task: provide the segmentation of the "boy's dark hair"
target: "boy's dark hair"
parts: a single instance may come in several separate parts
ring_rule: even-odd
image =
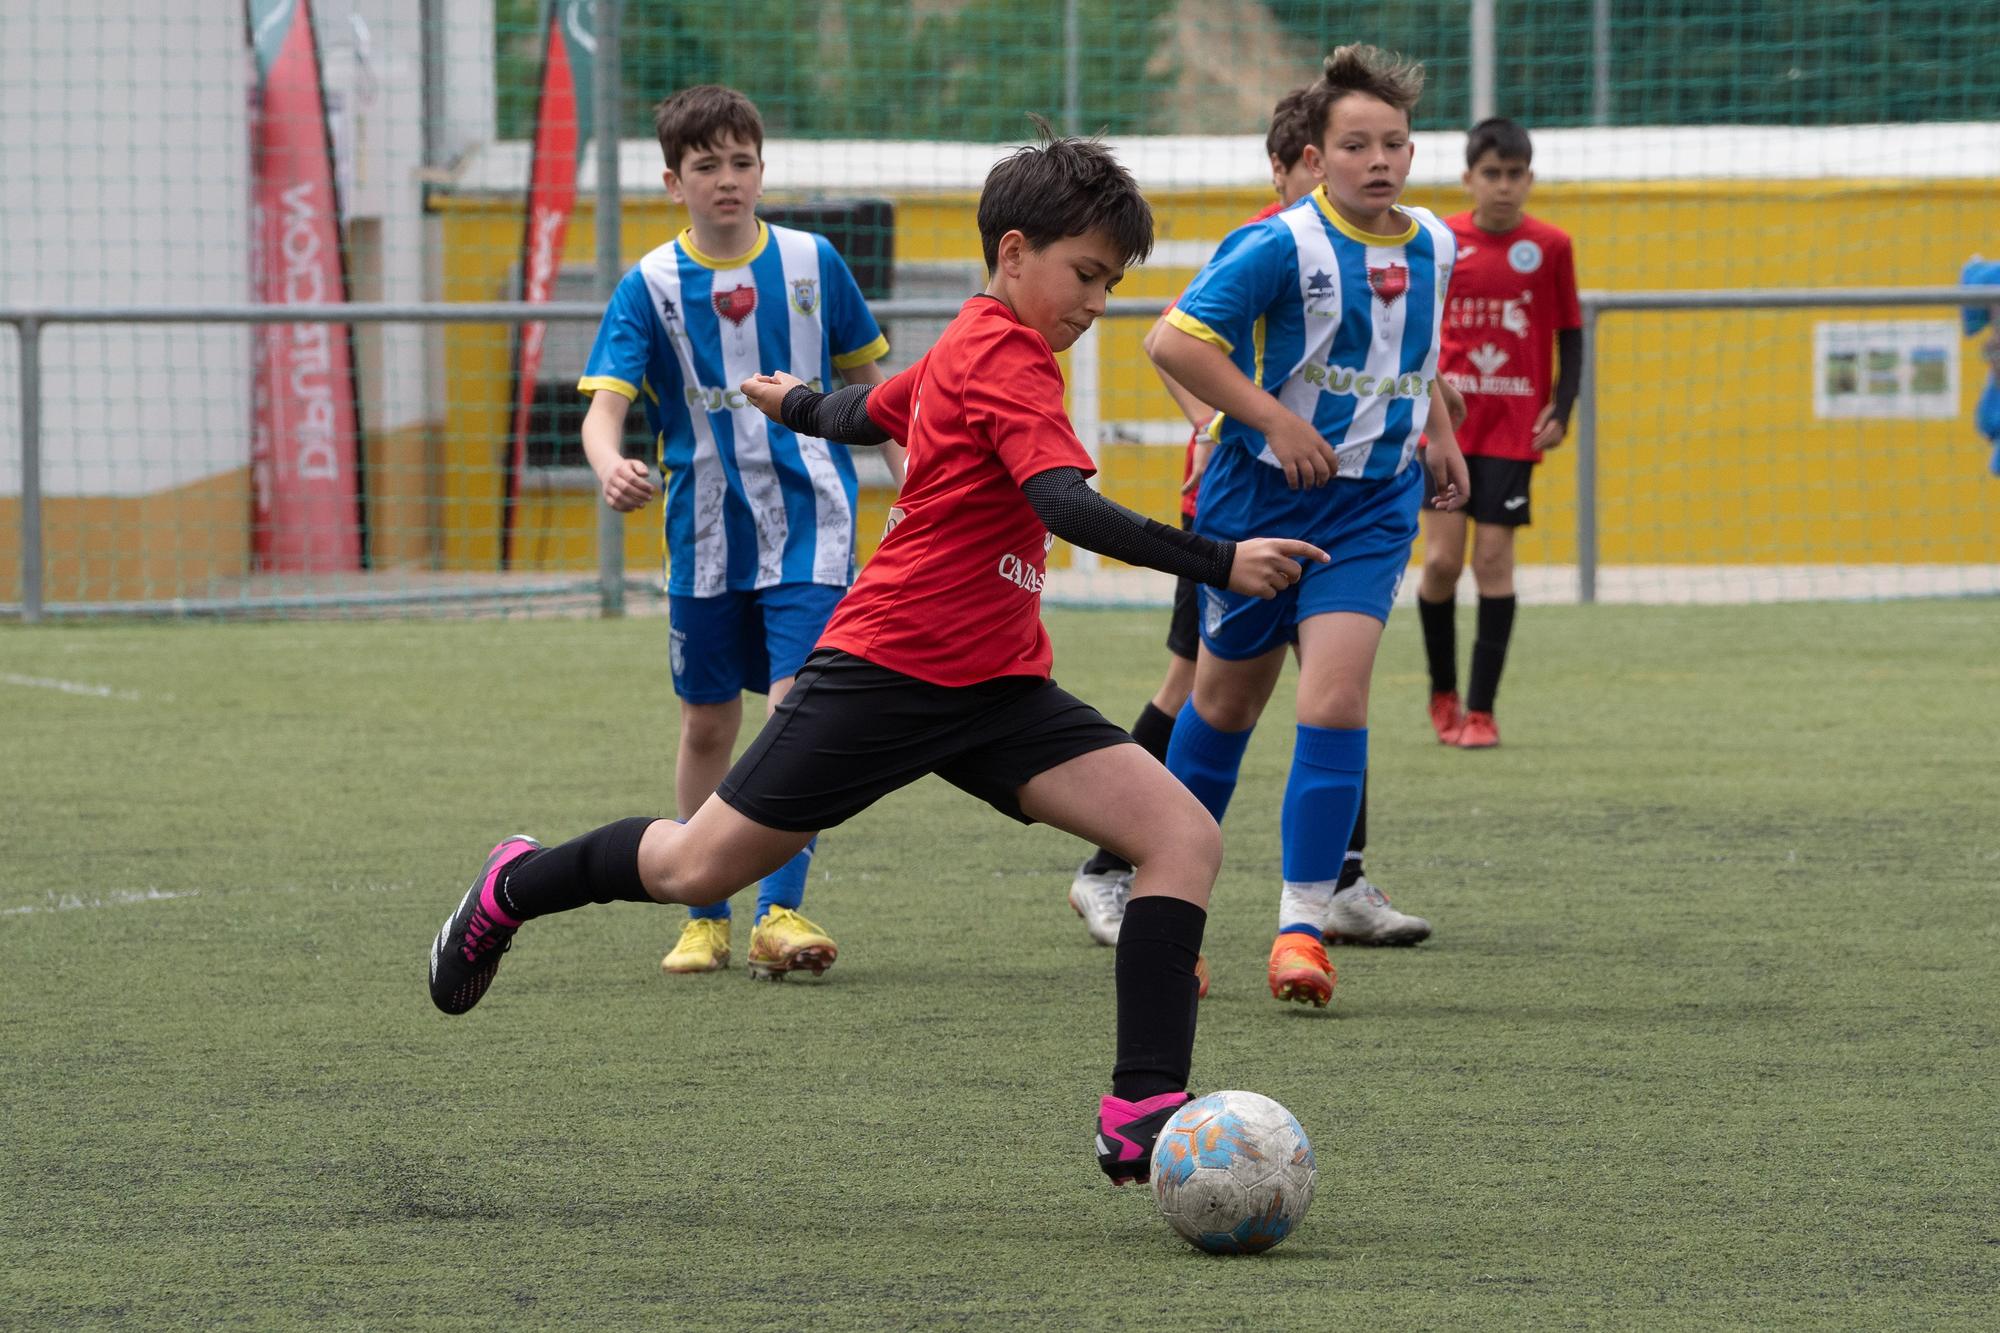
[[[1322,77],[1306,88],[1305,112],[1308,122],[1309,142],[1322,144],[1333,105],[1345,96],[1358,93],[1373,97],[1411,116],[1424,87],[1425,75],[1422,64],[1366,44],[1351,44],[1337,48],[1324,61]]]
[[[1298,163],[1305,147],[1312,139],[1305,106],[1309,89],[1302,87],[1286,93],[1274,107],[1265,143],[1268,156],[1277,160],[1282,168],[1288,171]]]
[[[1532,144],[1527,131],[1515,121],[1505,117],[1490,117],[1477,124],[1469,131],[1466,148],[1466,163],[1469,168],[1475,165],[1481,157],[1490,152],[1503,160],[1532,163]]]
[[[758,109],[744,94],[724,86],[711,84],[686,88],[659,102],[654,109],[655,128],[668,169],[678,172],[685,152],[712,148],[729,137],[753,144],[760,156],[765,133]]]
[[[987,271],[997,270],[999,240],[1009,231],[1020,230],[1034,249],[1094,230],[1104,230],[1124,255],[1128,264],[1145,260],[1153,245],[1152,212],[1133,178],[1102,143],[1095,140],[1056,136],[1046,120],[1032,116],[1042,141],[1018,149],[991,168],[982,189],[977,216]]]

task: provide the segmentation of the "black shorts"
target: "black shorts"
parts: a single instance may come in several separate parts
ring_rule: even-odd
[[[1199,642],[1199,608],[1200,586],[1195,581],[1185,578],[1177,578],[1175,585],[1169,629],[1165,644],[1171,655],[1192,662],[1197,658]],[[1183,513],[1181,517],[1182,530],[1192,530],[1194,518]]]
[[[718,788],[718,795],[735,810],[769,828],[804,832],[833,828],[896,789],[933,773],[1023,823],[1034,822],[1018,806],[1018,790],[1032,778],[1077,756],[1131,741],[1129,734],[1045,678],[1014,675],[959,688],[927,683],[836,649],[819,648],[809,656],[782,703]]]
[[[1531,523],[1530,483],[1535,465],[1532,461],[1468,455],[1466,461],[1470,485],[1470,498],[1462,513],[1476,522],[1498,526],[1523,527]],[[1429,513],[1435,490],[1429,470],[1424,468],[1424,508]]]

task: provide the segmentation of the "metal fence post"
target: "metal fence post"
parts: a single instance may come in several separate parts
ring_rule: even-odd
[[[619,103],[621,99],[619,20],[620,0],[598,0],[596,8],[593,115],[597,148],[596,237],[596,294],[607,305],[622,273]],[[625,610],[624,567],[625,516],[598,498],[598,563],[601,615],[608,618],[622,616]]]
[[[42,526],[41,450],[39,435],[39,413],[41,382],[38,348],[43,322],[31,313],[17,320],[19,347],[18,385],[21,440],[21,533],[20,569],[23,622],[36,624],[42,617],[44,586]]]
[[[1597,377],[1599,308],[1593,301],[1583,301],[1582,355],[1583,359],[1576,441],[1577,459],[1577,558],[1579,602],[1586,604],[1596,601],[1598,553],[1597,495]]]

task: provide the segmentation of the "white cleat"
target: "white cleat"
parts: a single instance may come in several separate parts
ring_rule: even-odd
[[[1086,873],[1080,868],[1069,889],[1069,901],[1084,922],[1093,940],[1100,945],[1113,946],[1118,940],[1132,880],[1132,871],[1098,874]]]
[[[1326,942],[1354,945],[1402,946],[1419,944],[1430,936],[1432,928],[1427,920],[1396,910],[1378,888],[1364,876],[1333,895],[1323,927]]]

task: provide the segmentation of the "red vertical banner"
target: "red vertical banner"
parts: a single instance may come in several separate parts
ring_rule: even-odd
[[[587,135],[586,108],[580,89],[588,91],[594,42],[589,28],[590,8],[576,0],[556,0],[548,5],[542,29],[543,69],[536,110],[529,185],[520,264],[522,302],[538,304],[551,300],[560,265],[567,228],[574,207],[580,147]],[[511,568],[516,505],[525,475],[529,425],[547,325],[533,321],[521,327],[514,347],[511,421],[504,462],[504,498],[501,543],[501,569]]]
[[[264,324],[255,330],[252,450],[253,562],[259,571],[317,573],[361,569],[364,514],[358,451],[358,412],[350,325]],[[340,305],[348,299],[333,160],[317,49],[307,0],[249,0],[248,15],[258,75],[252,110],[253,233],[251,258],[255,299],[263,304]]]

